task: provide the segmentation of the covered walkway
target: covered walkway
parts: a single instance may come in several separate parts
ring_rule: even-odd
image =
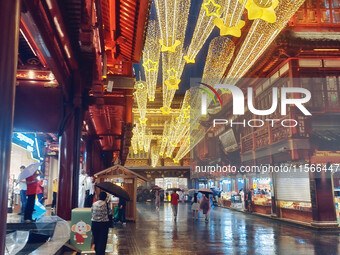
[[[107,254],[185,254],[308,254],[340,254],[339,236],[337,232],[331,232],[317,231],[291,225],[252,215],[241,213],[218,207],[213,208],[209,223],[205,223],[202,214],[199,220],[192,220],[190,204],[179,204],[179,220],[175,223],[172,218],[170,203],[162,205],[160,211],[156,211],[153,203],[137,204],[137,223],[129,223],[125,226],[119,225],[113,229],[109,237],[108,248],[111,252]]]

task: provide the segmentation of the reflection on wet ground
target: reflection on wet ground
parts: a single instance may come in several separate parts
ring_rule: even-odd
[[[170,204],[165,203],[157,213],[153,203],[147,204],[137,204],[137,211],[138,215],[136,223],[129,223],[125,226],[119,225],[112,230],[108,242],[108,247],[111,252],[106,254],[155,254],[159,255],[172,254],[267,254],[306,254],[310,255],[319,254],[340,254],[339,232],[329,232],[317,231],[252,215],[217,207],[212,209],[209,222],[205,223],[203,215],[197,220],[192,219],[191,204],[180,204],[177,222],[173,221],[171,208]]]

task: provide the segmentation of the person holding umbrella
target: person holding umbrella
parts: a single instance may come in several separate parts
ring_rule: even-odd
[[[208,213],[210,212],[211,206],[209,197],[209,193],[210,194],[214,193],[209,189],[199,189],[198,191],[202,193],[203,193],[202,200],[201,198],[199,209],[200,207],[200,211],[202,211],[205,216],[205,221],[208,222]]]
[[[106,192],[101,192],[99,195],[99,200],[94,203],[93,203],[91,211],[92,213],[92,229],[93,239],[95,247],[95,251],[97,255],[105,255],[106,246],[108,237],[109,227],[108,206],[106,202],[107,195]]]
[[[178,190],[174,189],[172,194],[171,195],[171,204],[174,217],[174,221],[178,220],[177,219],[178,205],[179,195],[175,192]]]

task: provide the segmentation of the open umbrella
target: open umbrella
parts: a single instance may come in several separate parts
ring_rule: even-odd
[[[96,184],[97,187],[113,195],[118,197],[123,198],[128,201],[130,200],[129,193],[128,195],[127,191],[122,188],[121,187],[110,182],[104,182]]]
[[[152,190],[162,190],[162,188],[158,186],[155,186],[150,189]]]
[[[34,174],[42,164],[43,163],[35,163],[31,164],[25,168],[23,170],[19,175],[17,181],[18,182],[20,182],[25,179],[33,175],[34,175]]]
[[[201,188],[203,189],[200,189],[197,191],[203,193],[208,194],[206,193],[210,194],[213,194],[213,190],[212,192],[211,190],[206,188]]]
[[[188,191],[188,195],[192,197],[195,196],[193,195],[199,191],[196,189],[189,189]]]
[[[170,191],[181,191],[181,189],[179,188],[170,188],[166,190]]]

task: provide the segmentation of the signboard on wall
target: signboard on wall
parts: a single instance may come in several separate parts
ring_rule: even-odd
[[[225,152],[237,150],[238,146],[234,133],[235,132],[231,129],[230,129],[226,131],[226,132],[219,136],[219,138],[223,146],[223,148]]]

